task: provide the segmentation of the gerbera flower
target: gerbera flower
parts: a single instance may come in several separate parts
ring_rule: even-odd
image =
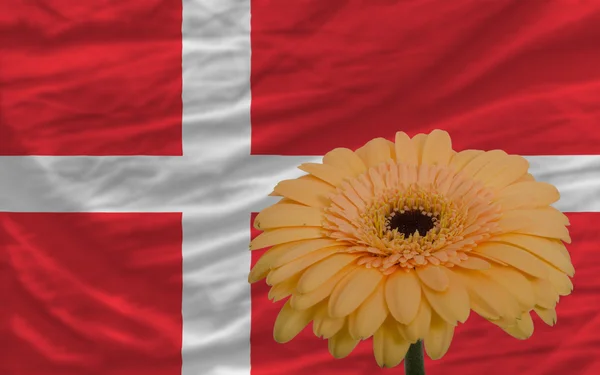
[[[298,167],[309,174],[299,178],[280,182],[271,194],[283,197],[281,201],[260,212],[253,225],[263,231],[250,245],[251,250],[271,247],[259,260],[249,275],[250,283],[263,279],[271,286],[269,298],[276,301],[289,297],[274,323],[274,339],[281,343],[291,340],[312,321],[314,334],[329,341],[329,351],[336,358],[346,357],[360,341],[372,336],[374,355],[379,366],[392,367],[400,363],[411,343],[423,340],[426,353],[433,359],[441,358],[448,350],[456,324],[467,321],[471,310],[518,339],[526,339],[532,335],[533,325],[530,313],[534,311],[548,325],[556,323],[555,307],[560,297],[571,293],[574,270],[563,242],[570,243],[567,217],[550,205],[559,199],[559,193],[553,185],[535,181],[524,158],[498,150],[486,151],[475,150],[453,151],[448,133],[436,129],[429,135],[419,134],[411,138],[401,131],[396,134],[395,143],[378,137],[355,151],[344,148],[335,149],[325,155],[322,164],[308,163]]]

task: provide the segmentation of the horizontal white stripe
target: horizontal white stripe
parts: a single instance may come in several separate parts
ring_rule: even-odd
[[[236,132],[232,128],[231,141],[221,140],[223,147],[215,147],[210,153],[180,157],[6,157],[0,158],[0,211],[29,212],[185,212],[198,215],[214,215],[226,217],[244,212],[259,211],[278,199],[266,196],[279,180],[299,177],[304,174],[297,166],[305,162],[321,162],[321,157],[264,156],[245,156],[249,146],[243,147]],[[565,212],[600,212],[600,155],[588,156],[527,156],[531,166],[530,171],[538,180],[554,184],[561,193],[561,199],[555,206]]]

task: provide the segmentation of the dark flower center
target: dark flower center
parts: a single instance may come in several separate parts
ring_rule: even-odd
[[[418,231],[420,236],[423,236],[434,227],[434,222],[432,217],[425,215],[420,211],[416,210],[408,211],[402,213],[396,212],[387,219],[387,224],[391,230],[396,229],[399,233],[403,233],[406,238]]]

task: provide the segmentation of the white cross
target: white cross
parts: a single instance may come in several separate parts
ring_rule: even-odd
[[[304,173],[294,168],[302,162],[320,162],[320,157],[250,156],[250,18],[249,1],[229,0],[185,0],[183,16],[183,129],[184,157],[1,157],[0,162],[0,211],[25,212],[183,212],[183,349],[183,375],[250,374],[250,290],[247,280],[251,256],[248,250],[250,214],[272,204],[276,199],[266,196],[279,180],[297,177]],[[566,157],[529,157],[535,177],[556,185],[563,196],[557,207],[565,211],[600,211],[600,156]]]

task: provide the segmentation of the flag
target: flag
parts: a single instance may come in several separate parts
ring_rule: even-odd
[[[254,214],[276,201],[267,195],[279,180],[301,176],[295,165],[318,160],[334,147],[356,148],[375,136],[391,139],[396,131],[424,134],[436,128],[449,131],[456,149],[499,149],[526,156],[536,179],[557,185],[562,197],[556,207],[568,213],[573,243],[568,246],[576,271],[573,294],[559,301],[557,325],[549,328],[536,319],[534,337],[519,342],[473,314],[458,328],[448,354],[442,360],[426,362],[428,374],[599,374],[600,342],[595,334],[600,328],[600,259],[595,225],[600,221],[600,59],[600,4],[590,1],[362,1],[117,0],[43,0],[0,5],[0,291],[0,373],[11,375],[244,375],[397,374],[402,369],[379,370],[371,353],[371,340],[365,341],[347,359],[332,360],[325,342],[310,336],[310,327],[288,344],[275,344],[271,328],[281,304],[269,302],[265,284],[247,285],[247,273],[262,251],[248,252],[248,241],[259,233],[249,227]]]

